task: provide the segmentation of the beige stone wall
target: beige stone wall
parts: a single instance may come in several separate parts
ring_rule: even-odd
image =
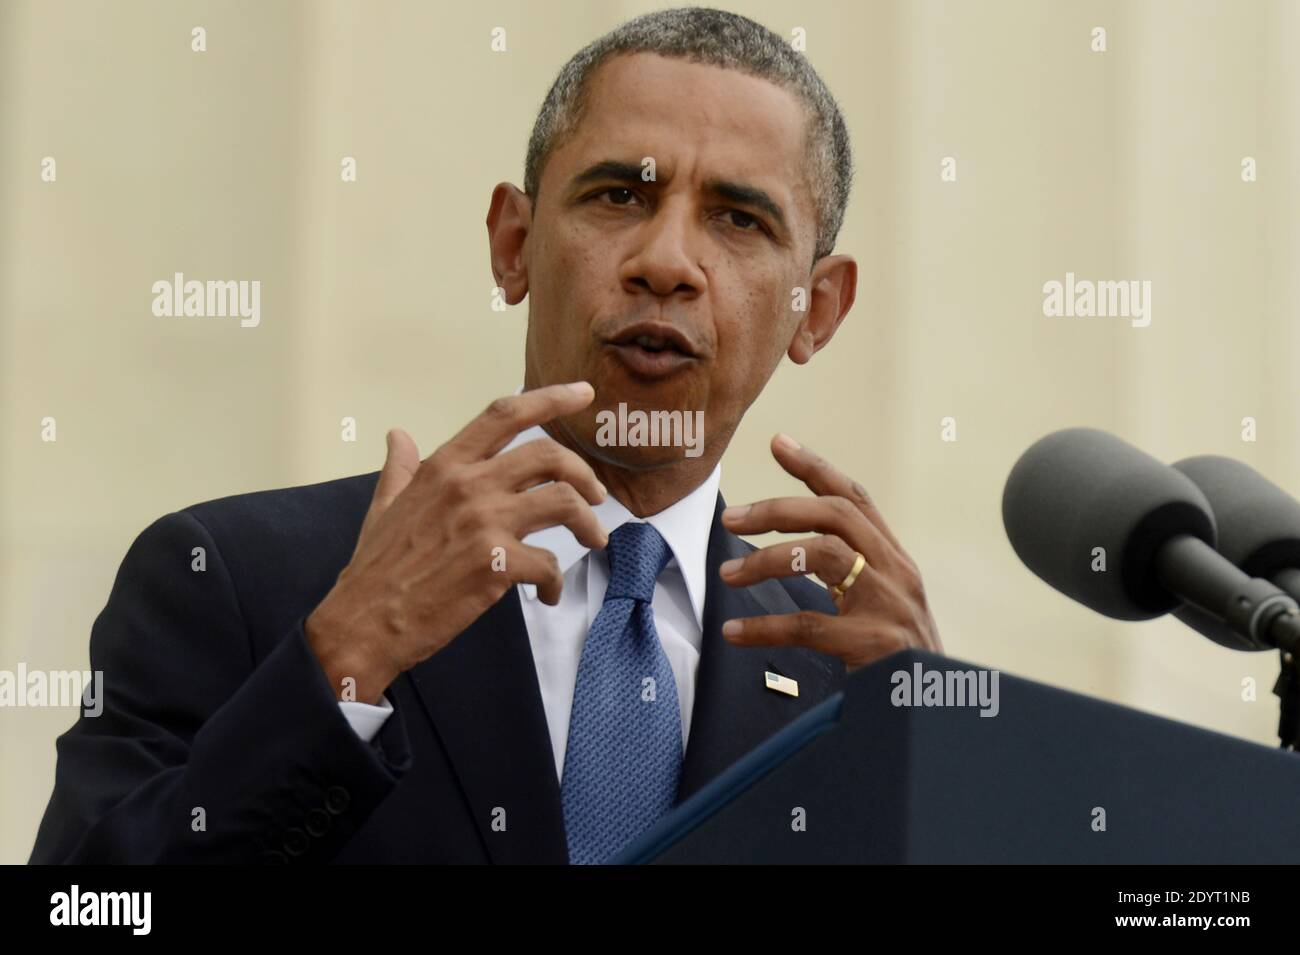
[[[535,111],[554,74],[573,51],[650,3],[110,3],[18,1],[0,4],[0,668],[85,668],[88,633],[128,544],[157,515],[212,497],[375,470],[388,426],[407,427],[427,453],[488,401],[520,384],[526,306],[493,312],[484,218],[492,185],[522,179],[523,151]],[[1000,489],[1018,453],[1044,432],[1079,423],[1110,429],[1168,461],[1197,452],[1237,455],[1300,494],[1296,385],[1300,62],[1287,42],[1300,33],[1300,5],[1285,2],[899,3],[764,2],[729,5],[784,34],[805,27],[809,54],[845,109],[859,170],[839,249],[861,261],[859,300],[836,341],[807,367],[784,366],[746,419],[723,464],[723,491],[732,503],[799,490],[767,455],[769,435],[784,429],[863,481],[921,567],[949,652],[971,660],[1271,745],[1275,658],[1224,651],[1172,623],[1108,622],[1056,595],[1019,565],[1000,526]],[[54,738],[74,721],[72,709],[0,709],[0,863],[25,861],[53,782]],[[261,281],[261,324],[153,317],[151,284],[174,274]],[[1042,284],[1070,272],[1092,279],[1151,279],[1152,325],[1138,329],[1121,319],[1046,319]],[[358,182],[340,182],[341,157],[357,157]],[[1108,29],[1108,52],[1089,51],[1092,27]],[[1241,182],[1241,157],[1258,159],[1259,181]],[[957,158],[958,181],[940,182],[942,157]],[[341,417],[356,417],[358,441],[340,441]],[[207,53],[190,51],[192,27],[207,28]],[[490,30],[506,27],[508,52],[490,51]],[[1241,701],[1242,678],[1258,680],[1260,700]],[[1244,416],[1259,421],[1257,442],[1240,440]],[[57,182],[40,180],[44,156],[56,158]],[[57,419],[57,442],[40,440],[44,417]],[[940,440],[943,417],[956,418],[957,441]]]

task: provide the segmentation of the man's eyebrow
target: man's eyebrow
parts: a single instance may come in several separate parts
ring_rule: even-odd
[[[720,180],[709,180],[704,185],[705,190],[729,201],[759,209],[774,219],[783,231],[788,231],[785,216],[779,204],[765,191],[756,187],[740,183]]]
[[[571,186],[580,186],[595,181],[634,181],[638,183],[642,181],[642,168],[641,164],[612,160],[604,160],[594,164],[576,176],[571,182]]]
[[[732,181],[714,179],[704,183],[705,191],[732,202],[761,210],[771,217],[783,231],[788,231],[786,218],[780,205],[766,191],[753,186]],[[605,160],[593,164],[573,178],[571,186],[576,188],[595,181],[609,181],[643,183],[641,164],[614,160]]]

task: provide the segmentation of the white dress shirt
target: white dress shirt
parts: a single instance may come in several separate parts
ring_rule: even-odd
[[[591,552],[564,526],[551,526],[525,536],[524,543],[553,551],[565,580],[559,603],[552,608],[539,600],[533,584],[516,585],[531,647],[558,776],[562,777],[570,714],[580,660],[587,633],[602,605],[610,573],[604,551]],[[688,739],[702,639],[702,623],[706,586],[706,554],[720,480],[720,463],[700,486],[670,507],[645,519],[663,536],[673,554],[655,585],[652,607],[657,632],[674,676],[681,715],[684,752]],[[362,739],[371,741],[394,708],[385,696],[380,705],[349,701],[339,702],[345,717]],[[628,521],[641,521],[611,495],[592,509],[604,528],[610,532]],[[547,435],[539,425],[521,432],[502,452]]]

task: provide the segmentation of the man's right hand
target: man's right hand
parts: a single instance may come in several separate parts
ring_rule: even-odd
[[[542,528],[563,524],[588,548],[603,549],[609,537],[590,508],[608,493],[586,461],[548,436],[497,455],[521,430],[586,408],[595,395],[589,383],[548,386],[497,400],[421,463],[414,440],[399,428],[387,433],[388,452],[353,554],[328,594],[306,620],[304,633],[338,696],[343,698],[347,677],[355,681],[355,700],[376,704],[395,676],[439,651],[518,582],[535,583],[540,599],[552,606],[559,601],[563,579],[553,552],[521,543],[524,536]]]

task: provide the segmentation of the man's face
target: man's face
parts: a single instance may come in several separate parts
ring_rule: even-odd
[[[570,442],[590,456],[624,468],[646,470],[682,461],[683,448],[599,446],[595,413],[626,403],[629,410],[703,412],[705,460],[715,459],[789,347],[802,315],[792,307],[794,288],[807,286],[815,241],[815,212],[805,170],[805,111],[796,96],[767,81],[737,72],[649,54],[634,54],[609,60],[590,77],[587,107],[574,134],[548,157],[524,250],[530,300],[526,363],[527,387],[586,379],[597,394],[591,407],[558,423]],[[653,159],[654,182],[642,173]]]

